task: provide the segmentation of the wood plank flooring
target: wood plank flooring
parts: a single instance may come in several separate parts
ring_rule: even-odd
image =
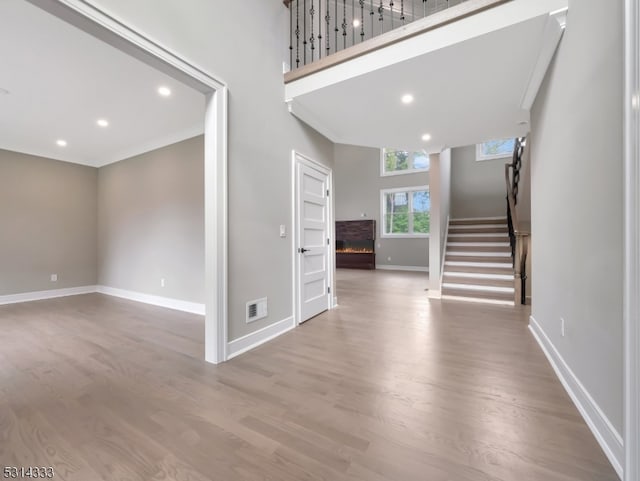
[[[95,294],[0,307],[0,466],[53,466],[59,480],[310,481],[606,481],[618,478],[527,330],[528,309],[430,300],[426,297],[427,278],[422,274],[385,271],[338,271],[339,308],[314,318],[297,329],[223,365],[215,366],[203,362],[203,321],[201,317]]]

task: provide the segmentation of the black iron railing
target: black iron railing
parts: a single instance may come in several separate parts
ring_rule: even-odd
[[[467,0],[285,0],[285,4],[289,6],[290,22],[290,65],[292,70],[296,69],[397,28],[458,4]]]
[[[516,286],[517,297],[516,301],[522,304],[526,304],[526,282],[527,276],[526,265],[528,253],[528,240],[529,234],[521,230],[518,220],[516,208],[517,203],[520,178],[520,174],[526,141],[525,137],[515,138],[515,143],[512,162],[505,165],[505,175],[507,195],[507,214],[508,230],[513,262],[514,272],[516,277],[515,282],[520,284]]]

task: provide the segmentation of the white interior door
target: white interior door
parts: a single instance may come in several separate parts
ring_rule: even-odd
[[[329,269],[329,218],[328,199],[329,173],[298,157],[297,162],[297,225],[298,229],[297,238],[298,274],[297,278],[298,287],[299,322],[303,322],[328,309],[329,305],[329,282],[330,278]]]

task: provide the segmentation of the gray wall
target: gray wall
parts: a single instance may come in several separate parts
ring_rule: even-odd
[[[389,239],[380,237],[380,189],[416,186],[429,184],[429,173],[423,173],[388,176],[380,177],[380,150],[366,147],[336,144],[334,149],[335,163],[335,208],[336,220],[362,220],[361,214],[365,213],[368,219],[375,219],[377,224],[376,259],[377,265],[393,265],[427,267],[429,263],[429,239]]]
[[[0,295],[4,295],[44,290],[95,285],[97,280],[96,217],[97,209],[96,193],[97,185],[97,169],[8,151],[0,150]],[[50,282],[51,273],[58,275],[58,282]]]
[[[622,433],[623,393],[622,331],[623,133],[622,119],[623,27],[623,2],[604,2],[597,0],[570,1],[567,28],[554,61],[535,102],[532,114],[531,166],[533,269],[533,297],[532,314],[572,370],[617,430]],[[560,336],[560,316],[566,320],[567,336]]]
[[[292,258],[291,238],[279,238],[279,224],[285,224],[291,236],[291,150],[295,149],[307,156],[332,167],[333,161],[333,144],[295,119],[288,111],[284,99],[282,63],[288,56],[286,32],[289,19],[288,11],[280,1],[233,2],[233,17],[242,20],[242,27],[221,13],[229,10],[229,4],[220,0],[184,0],[178,3],[152,0],[97,0],[92,3],[170,50],[175,52],[227,83],[229,90],[229,336],[232,340],[293,315],[292,308]],[[269,298],[269,317],[248,325],[245,321],[245,302],[265,296]]]
[[[481,161],[476,161],[476,145],[451,149],[452,164],[451,169],[451,218],[460,218],[489,217],[506,216],[506,189],[504,177],[504,165],[511,159],[505,158]]]
[[[199,303],[204,303],[204,144],[202,135],[194,138],[100,168],[98,172],[98,208],[99,284],[106,286]],[[165,278],[165,288],[161,287],[160,278]]]

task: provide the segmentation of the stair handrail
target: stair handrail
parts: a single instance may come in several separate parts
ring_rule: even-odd
[[[519,178],[519,174],[526,141],[525,137],[515,138],[515,144],[512,162],[505,164],[505,177],[507,196],[507,219],[514,271],[515,303],[526,304],[526,281],[527,277],[526,268],[526,264],[529,247],[529,232],[522,230],[519,222],[517,208],[517,198]]]

